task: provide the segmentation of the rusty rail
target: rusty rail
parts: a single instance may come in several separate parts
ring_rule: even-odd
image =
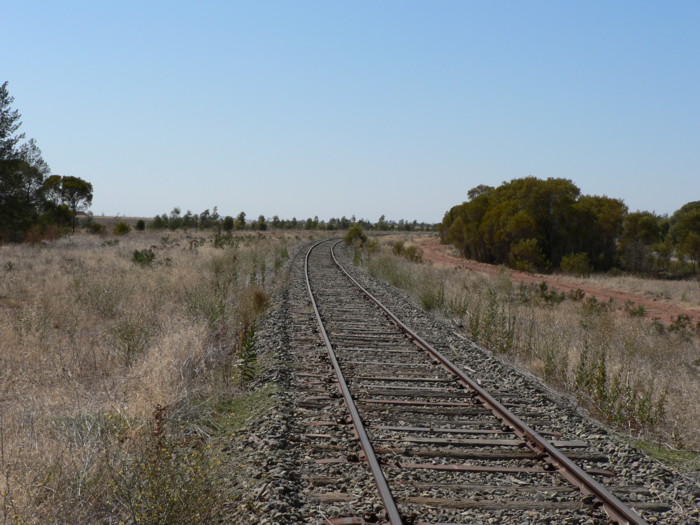
[[[334,249],[341,241],[337,241],[331,248],[331,255],[336,265],[356,287],[357,287],[401,329],[405,332],[412,341],[427,352],[460,381],[474,392],[481,402],[498,418],[518,435],[530,449],[556,468],[563,477],[581,490],[583,494],[592,496],[598,500],[610,518],[620,524],[649,525],[638,514],[592,478],[565,455],[483,389],[480,385],[463,373],[460,369],[403,323],[376,298],[356,281],[343,267],[335,256]],[[322,329],[325,341],[327,341],[326,331]],[[330,343],[327,343],[330,352]]]
[[[311,251],[320,244],[328,241],[320,241],[311,246],[305,257],[305,274],[307,287],[322,338],[325,344],[342,394],[346,405],[349,411],[362,448],[383,502],[390,525],[403,525],[402,518],[370,441],[358,411],[343,375],[333,348],[324,326],[311,288],[308,267],[308,261]]]

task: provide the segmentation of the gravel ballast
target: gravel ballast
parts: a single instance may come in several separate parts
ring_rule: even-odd
[[[343,400],[333,396],[334,386],[330,370],[323,372],[327,360],[309,304],[304,282],[302,249],[289,260],[289,284],[273,297],[273,306],[256,331],[260,361],[268,364],[263,374],[256,379],[256,386],[275,384],[274,406],[270,412],[250,423],[243,435],[236,439],[229,454],[232,460],[246,465],[246,476],[240,483],[240,500],[236,502],[236,522],[280,524],[303,523],[322,523],[325,517],[365,515],[370,522],[381,507],[364,463],[355,459],[360,449],[347,422]],[[488,389],[492,387],[529,402],[526,413],[546,414],[552,423],[551,429],[562,432],[569,439],[582,439],[609,459],[594,466],[616,472],[615,485],[646,488],[628,495],[629,504],[651,498],[668,504],[670,510],[643,514],[649,523],[700,523],[700,486],[693,480],[669,469],[631,447],[623,437],[584,415],[568,399],[558,395],[529,374],[521,372],[470,341],[439,317],[421,310],[404,293],[367,275],[364,269],[352,265],[347,254],[341,249],[341,261],[357,280],[422,337]],[[473,510],[464,513],[464,521],[476,523],[605,523],[594,518],[573,515],[563,520],[555,512],[547,522],[539,513]],[[389,475],[410,483],[410,475],[397,467],[388,468]],[[439,514],[423,508],[421,519],[439,519]],[[318,465],[318,459],[336,457],[343,462]],[[434,482],[449,482],[450,477],[436,472]],[[484,474],[477,482],[487,487],[492,480]],[[433,489],[426,496],[438,498],[446,493]],[[559,496],[536,493],[533,498],[555,498]],[[475,497],[489,499],[488,488]],[[343,494],[355,494],[355,499],[343,500]],[[324,477],[333,485],[331,489],[324,488]],[[328,426],[313,426],[320,422],[327,422]]]

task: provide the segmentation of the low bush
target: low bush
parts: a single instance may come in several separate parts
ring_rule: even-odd
[[[570,254],[563,257],[560,264],[561,270],[565,273],[580,276],[587,276],[591,274],[593,268],[590,262],[589,255],[586,253],[578,253],[576,254]]]
[[[644,306],[640,304],[635,306],[635,303],[629,300],[627,300],[624,305],[624,309],[630,316],[635,317],[644,317],[646,314],[646,310]]]
[[[423,253],[422,249],[414,245],[410,245],[404,249],[403,253],[403,257],[412,262],[419,263],[423,261]]]
[[[235,240],[229,230],[227,233],[223,234],[218,233],[214,234],[212,240],[213,247],[222,249],[228,247],[235,246]]]
[[[91,222],[88,227],[88,231],[92,234],[102,235],[102,234],[106,233],[106,227],[102,224],[95,222]]]
[[[577,288],[573,290],[570,290],[567,294],[567,298],[568,298],[573,301],[578,302],[582,301],[586,296],[586,294],[581,288]]]
[[[156,255],[154,251],[150,249],[144,249],[142,250],[134,250],[132,257],[132,261],[142,266],[150,266],[155,259]]]
[[[538,239],[524,239],[513,245],[510,250],[509,259],[509,264],[514,268],[521,271],[530,272],[547,268],[546,259],[537,240]]]
[[[403,257],[408,260],[412,262],[417,262],[419,263],[423,261],[423,252],[421,248],[417,246],[413,245],[406,245],[403,241],[399,240],[392,244],[392,254]]]
[[[178,435],[177,430],[170,427],[168,406],[156,405],[150,424],[133,438],[124,451],[129,454],[112,459],[107,463],[104,475],[108,481],[107,485],[111,492],[111,503],[116,514],[126,516],[131,523],[167,524],[172,523],[203,523],[222,518],[218,515],[221,509],[216,500],[220,497],[220,462],[196,435],[188,438]]]
[[[360,245],[364,245],[367,241],[367,236],[362,227],[358,224],[350,226],[344,238],[344,242],[348,245],[357,243]]]
[[[550,305],[556,305],[560,303],[566,299],[566,294],[562,292],[558,292],[555,290],[550,290],[547,281],[541,281],[537,287],[539,297],[545,304]]]
[[[114,226],[113,230],[113,234],[116,235],[121,236],[129,234],[131,232],[132,228],[128,223],[124,221],[120,221]]]

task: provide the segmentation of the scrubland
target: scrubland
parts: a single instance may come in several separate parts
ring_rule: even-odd
[[[366,265],[371,274],[408,291],[423,308],[439,312],[455,323],[457,329],[483,346],[537,375],[556,389],[572,396],[595,416],[629,434],[642,447],[687,470],[700,470],[700,404],[700,335],[696,326],[681,317],[669,325],[647,319],[632,305],[622,312],[578,290],[564,295],[551,290],[545,285],[519,285],[512,282],[506,269],[491,277],[454,268],[440,268],[421,262],[420,252],[416,255],[410,236],[374,240],[356,254],[355,261]],[[634,284],[637,288],[697,305],[700,287],[697,280],[646,283],[641,279],[618,277],[600,284],[610,288]]]
[[[247,393],[245,386],[260,366],[255,351],[255,324],[283,276],[282,266],[299,237],[280,235],[244,234],[235,237],[205,234],[133,232],[121,238],[79,234],[42,245],[0,245],[0,522],[5,523],[188,523],[218,521],[230,511],[232,466],[220,450],[246,414],[265,405],[271,389]]]
[[[256,352],[255,324],[268,305],[274,289],[285,284],[284,262],[302,240],[298,234],[242,233],[234,237],[199,233],[133,232],[122,237],[79,234],[42,245],[0,245],[0,519],[1,523],[188,523],[225,521],[236,513],[236,479],[246,475],[245,468],[224,452],[246,418],[270,405],[274,386],[247,388],[263,364]],[[441,312],[468,336],[574,397],[590,411],[686,469],[699,469],[700,431],[700,347],[696,327],[687,324],[659,325],[634,314],[614,312],[607,304],[581,294],[558,295],[545,287],[514,285],[505,269],[495,278],[421,263],[420,250],[412,248],[411,236],[404,236],[401,248],[388,236],[358,251],[356,256],[373,274],[409,291],[423,308]],[[657,283],[650,287],[640,281],[639,288],[695,304],[698,294],[698,282]]]
[[[611,290],[636,293],[653,300],[660,300],[669,301],[680,306],[689,306],[696,309],[700,307],[700,280],[672,280],[646,279],[629,275],[611,276],[606,275],[598,276],[594,274],[585,279],[581,278],[580,282]]]

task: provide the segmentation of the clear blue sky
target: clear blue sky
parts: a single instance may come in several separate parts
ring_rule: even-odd
[[[671,213],[687,202],[700,199],[700,1],[591,1],[309,1],[24,1],[3,1],[0,82],[7,81],[23,121],[22,131],[37,141],[54,173],[77,176],[94,183],[93,213],[151,216],[179,207],[197,212],[218,205],[220,213],[306,218],[339,216],[439,221],[448,208],[465,200],[469,188],[529,176],[570,178],[584,193],[622,198],[630,209]]]

